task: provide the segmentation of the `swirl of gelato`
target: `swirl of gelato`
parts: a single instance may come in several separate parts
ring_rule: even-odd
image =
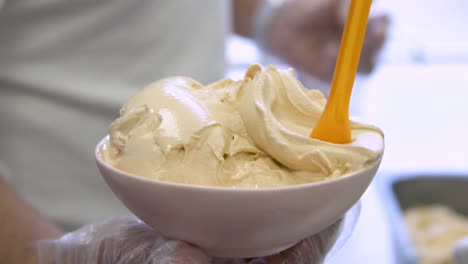
[[[296,78],[292,70],[282,71],[272,67],[264,70],[257,65],[250,68],[246,75],[252,80],[246,84],[239,109],[249,134],[257,146],[268,153],[275,159],[290,169],[324,173],[328,175],[335,174],[341,174],[358,169],[375,160],[383,150],[383,133],[377,128],[352,122],[351,126],[353,139],[350,144],[335,144],[310,138],[309,134],[320,118],[326,103],[322,93],[316,90],[306,90]]]

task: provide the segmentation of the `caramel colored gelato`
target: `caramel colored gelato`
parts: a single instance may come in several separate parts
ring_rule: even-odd
[[[198,185],[233,187],[259,188],[301,184],[324,180],[344,175],[362,168],[380,158],[384,147],[382,131],[373,126],[352,122],[352,142],[348,144],[334,144],[310,138],[309,134],[321,116],[326,100],[320,91],[307,89],[296,79],[293,70],[280,70],[274,67],[263,68],[258,65],[251,65],[242,81],[226,79],[205,86],[190,78],[177,76],[156,81],[143,89],[125,103],[120,112],[120,116],[111,125],[108,146],[104,154],[105,160],[117,169],[140,176],[156,180]]]

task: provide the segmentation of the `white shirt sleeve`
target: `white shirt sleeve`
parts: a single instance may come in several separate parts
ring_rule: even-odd
[[[7,179],[7,180],[9,179],[9,175],[6,174],[8,174],[7,171],[6,166],[2,160],[0,158],[0,177],[3,177]],[[2,9],[5,2],[5,0],[0,0],[0,13]]]
[[[11,177],[11,176],[7,167],[5,163],[1,159],[0,161],[0,177],[3,177],[7,182],[10,181]],[[3,0],[0,0],[1,1]]]

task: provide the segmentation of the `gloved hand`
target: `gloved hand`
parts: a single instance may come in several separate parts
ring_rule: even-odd
[[[310,74],[323,81],[330,81],[333,75],[336,60],[347,15],[350,0],[286,0],[276,9],[262,35],[261,43],[264,49],[276,55],[282,60],[303,72]],[[389,20],[387,15],[370,16],[364,42],[358,71],[362,73],[369,73],[373,70],[376,63],[376,57],[385,41]]]
[[[216,263],[284,263],[299,264],[322,263],[327,253],[335,242],[343,223],[342,219],[321,232],[299,243],[291,248],[277,254],[261,258],[245,259],[229,259],[211,258],[202,251],[194,246],[184,242],[165,239],[150,227],[138,219],[132,216],[109,219],[100,223],[88,225],[74,232],[65,235],[55,240],[38,241],[39,264],[60,263],[75,264],[73,263],[104,264],[110,263],[145,264],[156,263],[160,264],[179,263],[195,264]]]

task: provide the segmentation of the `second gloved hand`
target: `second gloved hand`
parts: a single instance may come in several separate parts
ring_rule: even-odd
[[[323,81],[330,81],[333,74],[349,5],[349,0],[289,0],[283,2],[276,10],[265,30],[262,42],[263,47],[300,71],[308,73]],[[364,42],[358,71],[362,73],[369,73],[374,69],[377,57],[385,41],[390,17],[384,15],[369,16],[368,25]]]

